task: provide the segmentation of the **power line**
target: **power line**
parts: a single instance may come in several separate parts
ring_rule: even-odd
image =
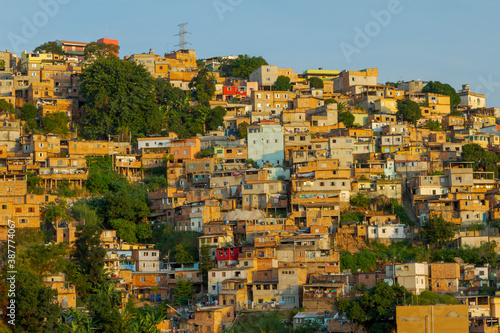
[[[186,47],[189,43],[190,46],[192,44],[186,41],[186,35],[191,33],[186,30],[186,27],[188,23],[186,22],[187,23],[182,23],[178,25],[179,27],[179,33],[173,36],[179,36],[179,44],[175,46],[179,46],[181,50],[182,49],[186,49]]]

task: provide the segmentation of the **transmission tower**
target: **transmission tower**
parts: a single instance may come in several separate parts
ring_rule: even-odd
[[[179,46],[181,50],[182,49],[186,49],[186,47],[189,43],[190,46],[192,44],[186,41],[186,36],[187,34],[191,34],[190,32],[186,31],[186,25],[189,23],[182,23],[178,25],[179,27],[179,33],[174,36],[179,36],[179,44],[175,46]]]

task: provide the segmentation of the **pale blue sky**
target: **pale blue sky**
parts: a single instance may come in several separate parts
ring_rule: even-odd
[[[20,53],[23,49],[31,50],[45,41],[60,39],[90,42],[102,37],[119,39],[121,55],[146,52],[152,47],[158,55],[173,50],[178,42],[178,23],[188,22],[188,41],[197,52],[199,58],[236,54],[262,55],[270,64],[293,68],[300,73],[309,68],[346,69],[354,70],[372,67],[379,67],[379,82],[419,79],[428,81],[433,80],[449,83],[457,90],[467,82],[475,92],[487,94],[487,106],[500,106],[500,70],[497,63],[500,31],[500,1],[428,0],[385,0],[381,1],[331,0],[288,1],[270,0],[144,0],[140,1],[120,0],[45,0],[37,1],[7,1],[3,5],[0,41],[0,50],[8,49]],[[373,12],[393,12],[380,23],[376,23]],[[356,31],[367,31],[370,36],[364,40],[355,41]],[[58,9],[51,6],[44,10],[42,4],[58,3]],[[34,23],[37,31],[31,31],[25,27]],[[351,56],[345,57],[345,50],[351,51]]]

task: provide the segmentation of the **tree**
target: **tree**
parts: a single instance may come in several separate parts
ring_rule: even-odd
[[[411,301],[411,305],[425,305],[448,304],[460,304],[456,298],[449,294],[442,295],[432,291],[428,290],[424,290],[418,295],[412,296]]]
[[[247,122],[243,122],[241,123],[240,123],[237,129],[240,136],[241,137],[245,139],[247,138],[248,134],[248,128],[249,124]]]
[[[422,90],[422,93],[432,93],[446,95],[450,97],[450,105],[451,109],[454,109],[461,101],[461,99],[455,89],[448,84],[444,84],[438,81],[429,81],[426,85]]]
[[[272,89],[274,90],[272,91],[288,91],[291,89],[290,78],[286,76],[281,75],[277,77],[277,79],[273,85]]]
[[[350,201],[351,205],[362,208],[368,208],[368,207],[370,203],[370,198],[363,193],[359,192],[358,192],[356,196],[351,197]]]
[[[196,99],[200,104],[205,105],[209,105],[209,102],[212,98],[215,92],[215,85],[216,81],[214,76],[205,67],[199,71],[197,76],[192,79],[188,86],[191,89],[195,89],[195,93]]]
[[[412,124],[416,125],[417,121],[422,117],[420,106],[416,102],[409,100],[398,100],[397,105],[398,110],[396,115],[399,120],[411,122]]]
[[[494,172],[496,177],[498,172],[497,163],[499,160],[499,156],[493,152],[486,150],[477,144],[467,144],[462,147],[462,161],[473,162],[472,166],[474,170],[478,170],[482,169],[484,171]]]
[[[178,263],[184,264],[193,263],[194,261],[193,257],[189,253],[185,248],[183,244],[178,244],[175,248],[175,261]]]
[[[121,60],[116,57],[97,59],[84,69],[80,77],[80,91],[85,99],[86,113],[84,117],[82,130],[87,138],[107,138],[109,134],[113,135],[131,132],[133,136],[136,136],[160,132],[164,119],[164,113],[156,103],[153,91],[154,81],[150,74],[145,67],[134,62]]]
[[[85,200],[82,200],[75,203],[71,206],[71,215],[75,220],[80,221],[84,220],[86,225],[102,225],[102,220],[100,216],[98,216],[96,209],[89,206]]]
[[[207,131],[216,130],[220,127],[224,127],[224,116],[226,115],[227,111],[224,107],[220,106],[217,106],[208,113],[205,123],[206,129]]]
[[[59,321],[60,307],[56,300],[57,291],[45,286],[42,281],[41,277],[32,272],[25,270],[19,270],[16,276],[16,292],[15,296],[17,317],[16,315],[16,326],[11,326],[12,332],[48,332],[55,331]]]
[[[307,81],[309,81],[309,85],[311,89],[323,89],[324,85],[323,82],[324,81],[317,77],[312,77]]]
[[[160,78],[154,79],[154,91],[156,99],[157,104],[164,107],[168,110],[173,108],[178,111],[189,106],[186,102],[187,93],[178,87],[173,87],[167,80]]]
[[[29,103],[26,103],[22,106],[21,111],[21,120],[27,121],[29,130],[30,129],[35,129],[39,126],[38,125],[35,119],[38,117],[38,110],[33,104]]]
[[[77,286],[77,290],[84,300],[103,282],[104,257],[108,251],[101,245],[100,239],[102,230],[99,225],[84,225],[77,227],[76,238],[74,248],[71,254],[71,258],[76,263],[75,270],[70,273],[71,279]]]
[[[199,268],[202,274],[203,284],[204,286],[208,285],[208,271],[213,268],[213,260],[210,252],[210,248],[207,244],[203,244],[200,249],[200,261]]]
[[[0,99],[0,111],[6,111],[10,113],[14,113],[14,105],[10,103],[3,99]]]
[[[355,119],[354,115],[351,112],[347,111],[341,112],[343,111],[339,111],[338,114],[338,122],[342,122],[346,127],[352,127],[354,123]]]
[[[133,222],[123,219],[112,219],[114,220],[110,220],[110,225],[113,229],[117,231],[117,236],[122,240],[128,243],[137,243],[136,232],[136,224]]]
[[[324,100],[324,104],[326,105],[330,104],[337,103],[337,101],[335,99],[332,98]]]
[[[174,297],[175,297],[177,302],[182,305],[186,305],[188,302],[192,297],[194,293],[194,291],[193,284],[190,282],[185,280],[181,277],[177,282],[174,288],[173,289],[174,293]]]
[[[42,117],[42,127],[46,133],[63,134],[67,134],[69,131],[68,125],[70,120],[66,114],[62,112],[55,112]]]
[[[427,240],[427,243],[434,245],[437,244],[441,244],[449,240],[453,237],[456,227],[452,222],[448,222],[438,215],[433,217],[429,218],[420,230],[419,236]]]
[[[84,53],[84,60],[95,59],[114,57],[117,57],[119,50],[119,45],[103,43],[101,42],[91,42],[85,46]]]
[[[442,123],[438,121],[430,120],[428,120],[425,125],[429,130],[434,131],[443,131]]]
[[[376,286],[370,289],[360,297],[352,300],[342,300],[337,303],[339,311],[345,312],[348,318],[353,321],[355,325],[362,325],[370,332],[390,332],[395,330],[396,324],[395,318],[397,305],[405,304],[406,299],[411,299],[411,293],[403,287],[396,284],[391,286],[384,281],[379,281]]]
[[[33,244],[24,250],[22,251],[18,251],[18,267],[28,270],[40,276],[45,276],[53,274],[57,274],[62,271],[64,271],[67,265],[67,256],[69,252],[68,244],[60,243],[58,244]]]
[[[267,61],[261,57],[250,57],[247,55],[240,55],[235,59],[221,59],[221,66],[219,67],[220,75],[224,77],[236,77],[244,79],[248,79],[251,73],[259,67],[264,65],[268,65]]]
[[[63,55],[63,50],[61,45],[60,45],[55,41],[50,41],[43,44],[42,44],[34,49],[33,52],[41,52],[45,51],[46,53],[50,53],[54,54]]]

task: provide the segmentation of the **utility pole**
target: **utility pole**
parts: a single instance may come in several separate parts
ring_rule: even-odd
[[[179,36],[179,44],[175,46],[179,46],[181,50],[186,49],[186,47],[189,43],[190,46],[192,44],[186,41],[186,35],[191,33],[186,30],[186,27],[188,23],[186,22],[187,23],[182,23],[178,25],[179,27],[179,33],[173,36]]]

